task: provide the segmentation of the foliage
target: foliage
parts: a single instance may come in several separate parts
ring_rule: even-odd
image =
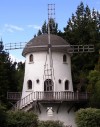
[[[92,93],[90,100],[90,106],[100,108],[100,71],[99,71],[94,70],[90,71],[88,78],[89,79],[89,83],[87,89],[88,91]]]
[[[64,126],[63,123],[59,121],[54,121],[49,120],[45,121],[40,121],[38,127],[63,127]]]
[[[88,108],[86,109],[80,109],[76,114],[76,122],[78,127],[100,127],[100,109]]]
[[[100,50],[99,52],[99,57],[98,62],[95,66],[95,70],[99,71],[100,73]]]
[[[64,29],[66,36],[66,38],[70,44],[94,44],[98,42],[99,44],[99,40],[97,39],[100,39],[99,35],[100,19],[100,15],[97,10],[96,12],[94,9],[91,11],[88,6],[88,4],[85,8],[83,2],[81,2],[79,6],[78,6],[76,11],[76,15],[74,14],[71,15],[73,16],[69,19],[68,24]]]
[[[92,85],[93,91],[91,92],[93,92],[95,88],[95,84],[99,81],[100,81],[100,72],[96,70],[91,70],[88,77],[90,85],[91,83]]]
[[[49,21],[49,26],[51,35],[52,34],[57,34],[58,32],[58,25],[59,24],[55,23],[54,19],[51,18]],[[45,20],[44,23],[42,26],[41,31],[39,28],[37,35],[38,36],[42,34],[47,34],[48,32],[48,22],[47,24]],[[36,35],[33,36],[36,37]]]
[[[14,86],[13,81],[15,72],[14,74],[14,68],[15,64],[12,64],[12,62],[10,60],[9,54],[7,52],[3,51],[3,48],[0,52],[0,97],[1,103],[5,103],[6,105],[7,101],[7,91],[9,91],[9,89],[13,89],[13,90],[16,89],[16,86],[15,86],[12,88],[12,83]],[[13,74],[13,78],[12,76]]]
[[[36,115],[32,112],[17,111],[8,111],[7,114],[7,127],[37,127],[38,123],[38,120],[37,115]]]
[[[0,127],[6,127],[6,110],[4,106],[1,106],[1,103],[0,106]]]
[[[16,74],[17,84],[17,89],[20,93],[22,90],[24,77],[24,73],[25,69],[24,71],[25,65],[25,63],[19,62],[17,64]]]
[[[47,24],[45,20],[44,23],[42,26],[42,32],[43,34],[48,33]]]
[[[69,20],[67,25],[64,29],[64,38],[72,45],[86,45],[93,44],[95,47],[95,52],[93,53],[81,53],[73,54],[72,59],[72,70],[73,78],[74,90],[76,90],[78,86],[76,85],[79,84],[80,84],[81,78],[83,79],[83,77],[85,81],[87,81],[87,77],[89,72],[89,71],[94,69],[99,57],[100,41],[100,16],[99,12],[94,9],[91,11],[87,4],[86,8],[83,3],[82,1],[79,6],[78,6],[75,14],[72,14],[72,16]],[[81,74],[85,75],[82,77]],[[87,84],[89,82],[85,83]],[[82,89],[79,90],[82,91]]]
[[[8,108],[10,105],[10,104],[7,99],[7,92],[12,92],[12,91],[14,92],[21,91],[23,82],[24,74],[24,63],[20,62],[19,63],[11,61],[11,59],[9,55],[9,53],[7,53],[7,52],[3,50],[3,47],[0,51],[0,97],[1,103],[7,105]]]

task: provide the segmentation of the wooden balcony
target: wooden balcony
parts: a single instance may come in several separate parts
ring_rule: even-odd
[[[88,93],[70,92],[69,91],[53,92],[44,92],[36,91],[38,92],[33,92],[28,95],[25,97],[21,99],[21,93],[8,92],[7,95],[7,99],[12,100],[20,100],[14,105],[13,109],[14,107],[14,110],[18,109],[16,110],[22,109],[32,104],[34,103],[32,102],[49,103],[47,102],[54,103],[68,102],[72,103],[70,102],[78,103],[76,102],[81,103],[81,102],[84,103],[82,102],[86,103],[88,100],[90,96],[90,94]]]
[[[88,93],[73,92],[66,91],[56,92],[42,92],[38,91],[40,92],[36,91],[38,92],[33,92],[28,95],[24,98],[21,100],[28,100],[26,101],[33,99],[31,100],[46,101],[60,101],[58,100],[63,101],[85,101],[89,99],[90,94]],[[16,101],[21,99],[21,92],[8,92],[7,94],[7,98],[8,100],[12,100]]]

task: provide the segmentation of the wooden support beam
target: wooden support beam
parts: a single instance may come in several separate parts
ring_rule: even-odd
[[[62,103],[62,101],[61,101],[58,106],[57,111],[57,115],[58,113]]]
[[[74,106],[73,104],[72,106],[70,106],[67,112],[69,113]]]
[[[37,107],[39,111],[39,112],[41,115],[41,111],[40,106],[38,100],[37,102]]]

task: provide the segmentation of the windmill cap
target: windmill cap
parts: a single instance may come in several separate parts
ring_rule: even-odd
[[[62,52],[67,53],[69,48],[70,48],[70,46],[68,42],[59,36],[52,34],[50,36],[50,43],[52,44],[48,44],[48,34],[43,34],[41,35],[36,37],[32,39],[28,42],[23,50],[22,55],[24,56],[29,53],[37,52],[44,51],[48,51],[48,47],[51,47],[51,51],[58,52]]]

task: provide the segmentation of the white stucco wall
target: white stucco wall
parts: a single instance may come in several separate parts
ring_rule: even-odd
[[[59,111],[58,108],[59,104],[60,103],[54,104],[55,103],[51,104],[44,104],[40,105],[40,107],[41,113],[38,112],[39,119],[43,121],[50,120],[58,120],[63,122],[64,124],[65,125],[69,127],[76,127],[75,118],[75,113],[73,109],[73,108],[68,112],[69,109],[71,105],[67,103],[62,103],[60,106]],[[52,107],[53,113],[53,115],[51,116],[48,115],[48,110],[47,109],[48,107]],[[58,112],[57,114],[57,109],[58,111]]]
[[[26,55],[25,70],[24,81],[23,85],[22,98],[24,97],[33,91],[35,92],[36,91],[44,91],[44,77],[43,79],[44,73],[44,67],[46,60],[46,54],[48,53],[44,52],[33,52],[35,53],[31,53]],[[64,86],[65,80],[69,80],[69,90],[67,91],[73,91],[72,79],[71,72],[71,61],[70,56],[69,54],[65,54],[67,55],[67,62],[65,63],[63,63],[63,57],[64,53],[57,52],[53,52],[52,55],[53,62],[54,74],[54,91],[63,91],[65,90]],[[27,85],[27,81],[30,80],[32,81],[32,90],[28,90]],[[34,58],[33,62],[30,63],[29,60],[29,55],[32,54],[33,54],[33,60]],[[47,55],[47,62],[49,65],[49,55]],[[60,79],[61,79],[61,84],[57,81]],[[37,79],[39,79],[39,83],[36,82]]]
[[[34,92],[39,91],[44,91],[44,79],[45,81],[44,74],[44,67],[46,60],[46,52],[34,52],[26,55],[25,69],[24,80],[23,85],[22,98],[26,97],[27,95],[34,91]],[[63,57],[64,53],[57,52],[53,52],[52,55],[53,62],[54,74],[53,83],[54,81],[54,91],[65,91],[65,81],[68,80],[69,82],[69,90],[67,91],[72,91],[73,93],[73,88],[71,72],[71,59],[69,54],[65,54],[67,55],[67,62],[65,63],[63,63]],[[68,109],[70,108],[71,104],[67,104],[67,103],[61,105],[57,114],[57,108],[58,110],[59,103],[46,103],[44,104],[39,104],[41,112],[40,114],[38,110],[37,111],[38,115],[40,120],[60,120],[65,123],[64,124],[69,126],[70,127],[76,127],[75,121],[74,116],[75,118],[75,114],[72,108],[68,114]],[[53,116],[48,116],[47,112],[47,108],[49,107],[52,107],[54,111],[53,114]],[[32,81],[32,88],[30,91],[27,87],[27,81],[30,80]],[[30,64],[29,59],[30,54],[33,54],[33,63],[32,61]],[[47,55],[47,64],[49,64],[49,55]],[[57,81],[60,79],[61,80],[61,84]],[[39,83],[36,82],[37,79],[39,79]],[[27,100],[28,99],[24,100],[27,101]],[[21,105],[22,107],[22,104]]]

